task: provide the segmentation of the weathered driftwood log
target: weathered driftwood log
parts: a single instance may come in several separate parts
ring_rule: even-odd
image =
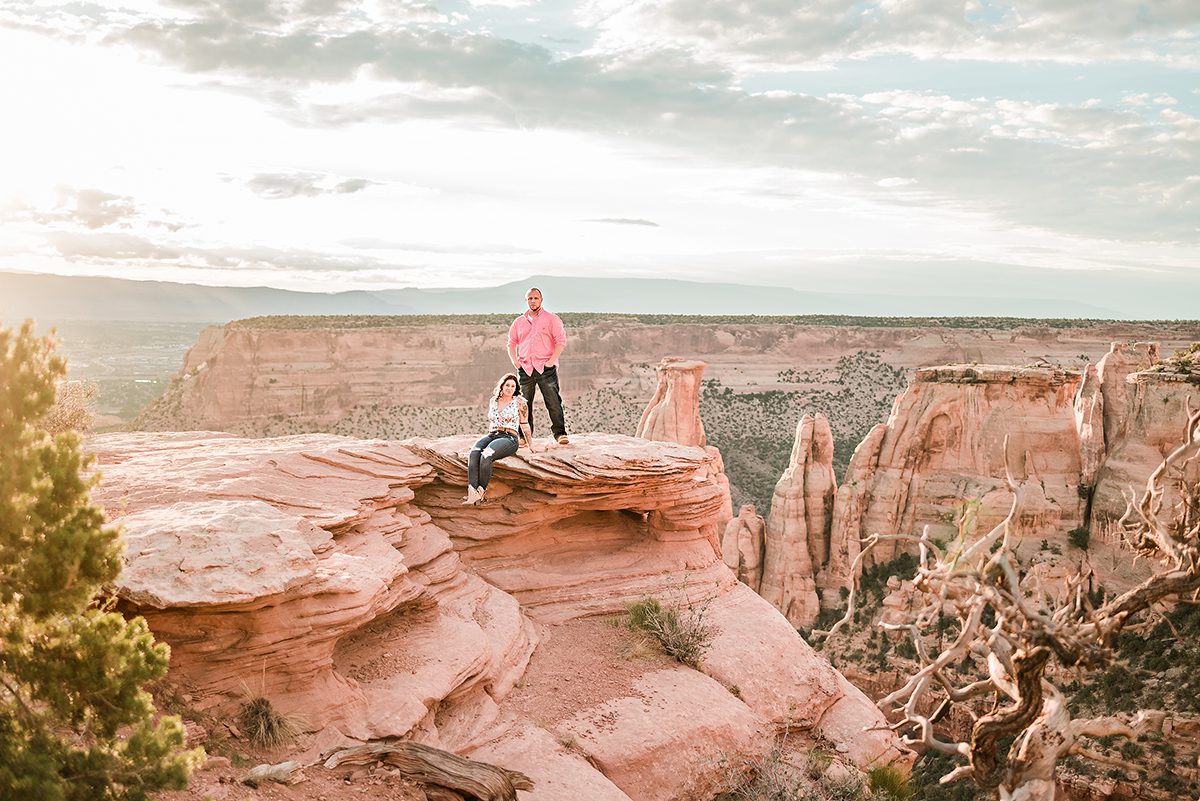
[[[303,780],[303,774],[299,772],[302,767],[300,762],[288,761],[277,764],[262,764],[255,767],[243,778],[242,783],[256,788],[261,784],[270,781],[285,784],[294,784]]]
[[[337,750],[323,763],[327,769],[345,765],[365,765],[378,761],[399,769],[405,776],[427,787],[426,794],[432,798],[471,801],[517,801],[517,790],[533,790],[533,781],[525,774],[489,764],[460,757],[446,751],[417,743],[416,742],[375,743]]]

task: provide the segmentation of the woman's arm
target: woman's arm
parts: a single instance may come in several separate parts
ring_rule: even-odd
[[[536,451],[533,445],[531,428],[528,419],[528,406],[523,396],[519,396],[518,406],[520,419],[520,431],[530,452],[536,453]]]

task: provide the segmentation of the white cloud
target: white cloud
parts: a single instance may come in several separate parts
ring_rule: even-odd
[[[998,12],[951,0],[815,0],[801,3],[776,0],[665,0],[592,0],[584,5],[584,17],[603,32],[597,46],[612,51],[651,46],[680,46],[742,68],[773,69],[875,55],[903,53],[923,58],[947,57],[1006,61],[1034,59],[1081,62],[1120,58],[1159,60],[1195,66],[1200,35],[1200,5],[1184,0],[1110,0],[1099,7],[1090,0],[1014,0]]]
[[[314,0],[176,0],[162,7],[146,2],[103,13],[70,4],[25,14],[25,5],[0,1],[0,69],[28,69],[28,83],[0,85],[0,103],[26,124],[15,128],[16,146],[0,156],[9,191],[35,195],[46,183],[65,183],[101,194],[25,203],[25,216],[0,241],[41,243],[32,262],[165,271],[197,280],[283,280],[369,284],[393,280],[484,281],[498,273],[560,265],[660,265],[760,249],[795,261],[812,252],[897,253],[915,258],[1025,259],[1050,267],[1127,242],[1126,264],[1168,260],[1196,242],[1200,129],[1183,92],[1133,92],[1122,103],[1010,100],[1000,91],[967,99],[915,86],[903,91],[746,91],[741,88],[747,67],[815,63],[872,52],[1035,53],[1059,34],[1032,23],[1068,12],[1046,2],[989,20],[933,0],[898,0],[877,7],[773,2],[595,3],[588,7],[600,41],[582,52],[558,49],[555,37],[506,38],[486,31],[486,8],[456,26],[432,6]],[[1135,31],[1081,20],[1081,57],[1132,53],[1168,30],[1176,39],[1190,17],[1177,9]],[[34,27],[67,18],[77,45],[3,30],[4,20]],[[391,255],[417,253],[420,264],[393,267]],[[1035,256],[1014,251],[1028,237],[1040,242]],[[759,32],[742,43],[735,34],[754,20]],[[792,36],[794,55],[773,54]]]

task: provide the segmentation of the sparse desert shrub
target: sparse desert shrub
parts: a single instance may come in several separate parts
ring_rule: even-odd
[[[860,801],[864,794],[864,785],[859,776],[852,774],[841,776],[831,776],[827,775],[819,781],[820,788],[828,801]]]
[[[776,747],[759,761],[727,771],[725,782],[727,789],[716,797],[713,801],[792,801],[801,798],[802,780],[795,768],[784,760],[781,749]]]
[[[679,603],[665,608],[657,598],[648,597],[629,606],[627,610],[628,623],[631,628],[649,633],[659,641],[666,652],[683,664],[698,669],[705,652],[709,649],[714,632],[712,628],[704,619],[706,606],[683,608]]]
[[[276,710],[270,700],[262,696],[256,696],[242,704],[238,717],[238,723],[251,743],[256,746],[271,747],[282,744],[290,740],[296,734],[296,728],[290,720]]]
[[[817,779],[825,774],[832,762],[832,755],[826,750],[819,748],[813,748],[806,753],[805,758],[805,766],[810,778]]]
[[[873,795],[882,795],[887,799],[894,801],[908,801],[914,796],[914,791],[910,784],[907,776],[901,770],[889,765],[870,768],[868,772],[868,786]]]
[[[1090,533],[1087,528],[1081,527],[1072,529],[1068,533],[1068,541],[1071,546],[1084,550],[1088,549],[1090,538]]]
[[[42,429],[52,436],[67,431],[86,432],[93,424],[95,417],[93,405],[97,390],[96,383],[89,381],[64,381],[57,384],[54,402],[40,422]]]

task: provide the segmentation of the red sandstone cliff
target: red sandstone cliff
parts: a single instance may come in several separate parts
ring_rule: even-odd
[[[299,318],[266,325],[235,323],[204,330],[166,395],[142,415],[138,425],[153,430],[227,430],[239,433],[333,430],[339,422],[355,432],[367,429],[370,408],[426,404],[440,409],[475,404],[509,365],[504,349],[507,326],[499,323],[424,322],[417,318],[402,325],[374,326],[369,318],[324,319],[321,328]],[[1082,355],[1098,360],[1113,340],[1155,336],[1177,346],[1200,337],[1200,327],[1182,324],[1175,327],[1114,323],[1054,328],[1036,322],[1012,329],[845,326],[773,323],[642,323],[626,317],[571,325],[562,371],[563,392],[569,401],[603,387],[623,394],[640,410],[656,388],[653,366],[665,350],[708,362],[709,376],[738,391],[756,391],[766,386],[789,391],[813,385],[806,372],[834,366],[841,358],[865,351],[878,354],[889,365],[905,368],[965,361],[1024,364],[1039,358],[1066,364]]]
[[[983,365],[957,365],[922,369],[908,391],[898,398],[886,426],[874,430],[852,458],[846,481],[839,490],[834,512],[834,539],[860,541],[875,533],[919,533],[927,525],[934,536],[952,540],[966,500],[979,499],[975,527],[985,531],[1005,516],[1012,501],[1005,483],[1005,437],[1009,440],[1007,464],[1026,496],[1018,523],[1022,536],[1030,540],[1062,540],[1066,531],[1081,524],[1084,509],[1078,491],[1081,463],[1079,436],[1075,426],[1074,399],[1077,377],[1057,368],[1018,368]],[[891,559],[903,546],[886,542],[869,555],[868,564]]]
[[[491,501],[479,507],[461,506],[469,437],[401,443],[357,440],[323,435],[260,440],[195,434],[108,434],[90,440],[105,477],[96,497],[127,530],[127,569],[117,590],[127,610],[145,615],[156,635],[173,647],[170,678],[210,711],[234,709],[250,686],[286,712],[302,712],[314,754],[340,742],[406,736],[523,771],[539,785],[529,799],[682,800],[703,797],[720,783],[720,758],[761,758],[784,729],[826,739],[859,766],[901,755],[887,730],[873,705],[796,636],[791,625],[725,568],[716,542],[726,499],[712,454],[701,448],[611,435],[579,434],[568,447],[510,457],[497,464]],[[589,622],[647,596],[704,605],[714,638],[699,671],[660,661],[630,667],[595,644],[607,627]],[[555,674],[544,666],[558,659],[569,667]]]

